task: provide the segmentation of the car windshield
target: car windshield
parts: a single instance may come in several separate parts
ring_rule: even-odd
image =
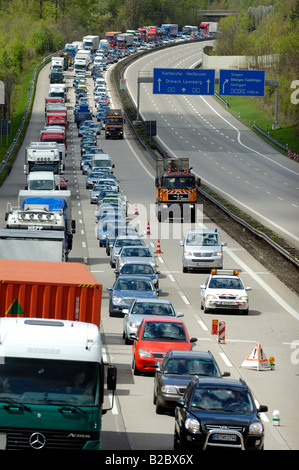
[[[154,271],[151,265],[147,264],[125,264],[121,270],[121,274],[154,274]]]
[[[150,257],[152,256],[151,251],[145,248],[125,248],[127,247],[123,248],[121,255],[123,257]]]
[[[231,278],[211,278],[208,287],[212,289],[234,289],[241,290],[245,288],[242,284],[241,280],[238,278],[233,279]]]
[[[171,304],[166,304],[158,302],[152,303],[154,302],[135,302],[135,303],[132,309],[131,314],[142,315],[148,316],[149,315],[153,315],[158,316],[156,315],[169,316],[175,316],[175,312]]]
[[[170,358],[165,365],[163,372],[166,374],[200,375],[209,376],[213,376],[215,377],[220,376],[220,372],[213,361],[196,358],[181,358]]]
[[[143,332],[142,339],[147,340],[154,340],[152,339],[163,341],[173,341],[186,342],[187,340],[185,329],[183,324],[178,322],[174,323],[170,322],[157,322],[151,321],[153,322],[146,322],[144,326]]]
[[[9,403],[32,404],[50,404],[85,406],[90,406],[97,403],[97,394],[96,394],[99,370],[97,363],[65,360],[61,361],[54,360],[6,357],[0,364],[0,401]]]
[[[123,279],[119,279],[116,283],[115,288],[115,290],[121,290],[121,291],[125,290],[129,290],[136,291],[136,290],[141,291],[151,291],[153,290],[153,286],[151,282],[147,280],[124,279]]]
[[[205,387],[195,388],[190,402],[191,408],[197,408],[207,410],[217,410],[231,412],[236,412],[243,411],[252,412],[255,408],[249,393],[244,390],[213,386],[210,387]]]
[[[186,238],[186,245],[195,246],[220,246],[219,235],[216,233],[213,234],[188,234]]]

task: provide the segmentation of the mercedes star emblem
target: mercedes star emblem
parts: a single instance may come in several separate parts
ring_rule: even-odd
[[[35,433],[34,433],[30,436],[29,441],[30,446],[34,449],[42,449],[45,445],[46,441],[45,436],[41,433],[37,432]]]

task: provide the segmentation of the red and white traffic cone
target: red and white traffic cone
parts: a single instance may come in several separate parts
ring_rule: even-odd
[[[158,240],[157,245],[157,247],[155,253],[162,253],[160,245],[160,240]]]
[[[148,221],[147,228],[147,233],[145,234],[150,235],[150,226]]]
[[[137,208],[137,204],[135,204],[135,210],[134,215],[139,215],[138,209]]]

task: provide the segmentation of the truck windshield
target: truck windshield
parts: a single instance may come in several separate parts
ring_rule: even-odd
[[[47,171],[52,172],[55,174],[59,174],[59,162],[55,163],[46,163],[48,162],[41,163],[29,162],[29,173],[43,171]]]
[[[54,188],[54,184],[53,180],[34,180],[30,182],[29,189],[32,190],[53,190]]]
[[[110,125],[110,124],[117,125],[123,124],[123,118],[121,117],[118,118],[118,117],[109,118],[107,117],[106,123]]]
[[[62,361],[42,359],[20,358],[16,358],[6,357],[0,364],[0,401],[8,401],[26,404],[66,404],[78,406],[92,406],[98,404],[97,395],[97,385],[99,381],[99,366],[97,363],[66,360]]]
[[[190,176],[186,177],[168,177],[166,176],[162,178],[162,187],[166,189],[194,189],[195,187],[195,178]]]

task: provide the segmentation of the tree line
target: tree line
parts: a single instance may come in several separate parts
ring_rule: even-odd
[[[280,110],[283,114],[283,119],[290,122],[298,122],[298,107],[291,102],[291,83],[299,79],[299,0],[139,0],[0,0],[0,79],[6,84],[7,104],[1,111],[0,117],[10,118],[14,107],[13,91],[16,83],[22,82],[23,74],[46,55],[63,48],[65,43],[80,39],[87,34],[96,34],[103,38],[106,31],[112,30],[123,31],[145,25],[160,25],[164,23],[178,23],[180,28],[186,24],[199,25],[201,20],[197,11],[207,9],[238,9],[240,15],[222,18],[219,23],[220,34],[215,44],[214,54],[220,55],[257,55],[274,54],[278,57],[272,69],[266,72],[273,78],[279,76]],[[274,91],[269,89],[264,101],[273,100]]]

